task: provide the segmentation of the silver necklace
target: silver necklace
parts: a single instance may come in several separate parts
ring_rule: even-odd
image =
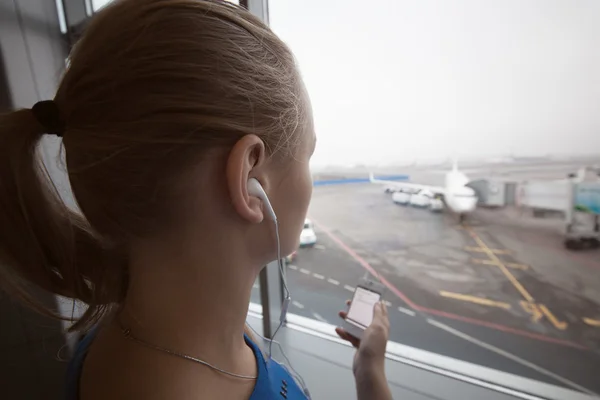
[[[169,354],[175,356],[194,362],[201,364],[223,374],[231,376],[237,378],[251,380],[256,380],[259,376],[252,376],[233,373],[214,366],[207,362],[203,360],[184,354],[146,342],[132,335],[130,328],[125,328],[121,326],[121,330],[124,336],[128,339],[134,342],[149,348]]]

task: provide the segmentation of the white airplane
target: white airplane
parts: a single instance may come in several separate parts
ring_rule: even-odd
[[[476,207],[478,200],[476,193],[472,188],[467,186],[470,181],[466,175],[458,170],[457,162],[454,162],[452,170],[445,173],[445,183],[444,187],[438,186],[427,185],[410,182],[394,181],[376,179],[371,172],[370,179],[371,183],[381,184],[386,185],[386,189],[391,188],[399,190],[418,192],[423,191],[429,191],[435,195],[442,196],[446,205],[450,210],[458,215],[462,222],[466,215],[474,211]]]

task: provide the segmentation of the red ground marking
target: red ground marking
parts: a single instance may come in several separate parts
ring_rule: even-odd
[[[584,346],[571,341],[548,337],[543,335],[517,329],[502,325],[443,311],[429,308],[418,305],[411,300],[401,291],[382,276],[366,261],[327,228],[318,222],[311,218],[312,222],[324,232],[356,261],[371,274],[376,277],[392,292],[406,303],[412,309],[425,313],[439,316],[489,328],[508,333],[519,335],[533,339],[576,348],[584,350],[590,350]]]

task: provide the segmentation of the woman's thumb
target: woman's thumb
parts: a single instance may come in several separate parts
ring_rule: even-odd
[[[379,301],[380,302],[375,303],[374,307],[373,320],[377,320],[383,318],[384,314],[384,310],[385,304],[384,306],[383,302]]]

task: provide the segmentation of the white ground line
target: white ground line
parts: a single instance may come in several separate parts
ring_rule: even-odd
[[[301,309],[304,309],[305,308],[304,305],[303,305],[300,303],[296,301],[292,301],[292,305],[293,305]]]
[[[311,314],[315,317],[314,318],[322,322],[326,322],[328,321],[319,314],[314,312]]]
[[[344,285],[344,289],[348,290],[349,291],[354,292],[355,290],[355,288],[351,286],[347,285]]]
[[[325,277],[322,275],[315,273],[313,273],[313,275],[315,278],[323,280]]]
[[[383,301],[383,302],[386,306],[387,307],[392,307],[392,303],[386,300]]]
[[[289,264],[291,265],[288,265],[289,268],[293,270],[297,270],[299,268],[295,265]]]
[[[252,287],[255,289],[258,289],[259,287],[260,286],[256,283],[254,283]]]
[[[324,250],[326,249],[326,247],[322,245],[317,244],[315,245],[314,246],[315,249]]]
[[[339,285],[340,282],[336,280],[329,278],[328,277],[327,282],[328,282],[335,285]]]
[[[310,274],[310,271],[306,269],[302,268],[300,268],[300,272],[308,275]]]
[[[414,311],[406,308],[400,307],[398,307],[398,311],[402,312],[403,313],[411,316],[415,316],[417,314]]]
[[[427,318],[428,323],[447,332],[493,352],[538,372],[539,373],[550,377],[570,387],[591,395],[597,395],[595,393],[584,387],[583,387],[572,381],[545,369],[535,364],[521,358],[511,353],[468,335],[456,329],[450,327],[433,319]]]

